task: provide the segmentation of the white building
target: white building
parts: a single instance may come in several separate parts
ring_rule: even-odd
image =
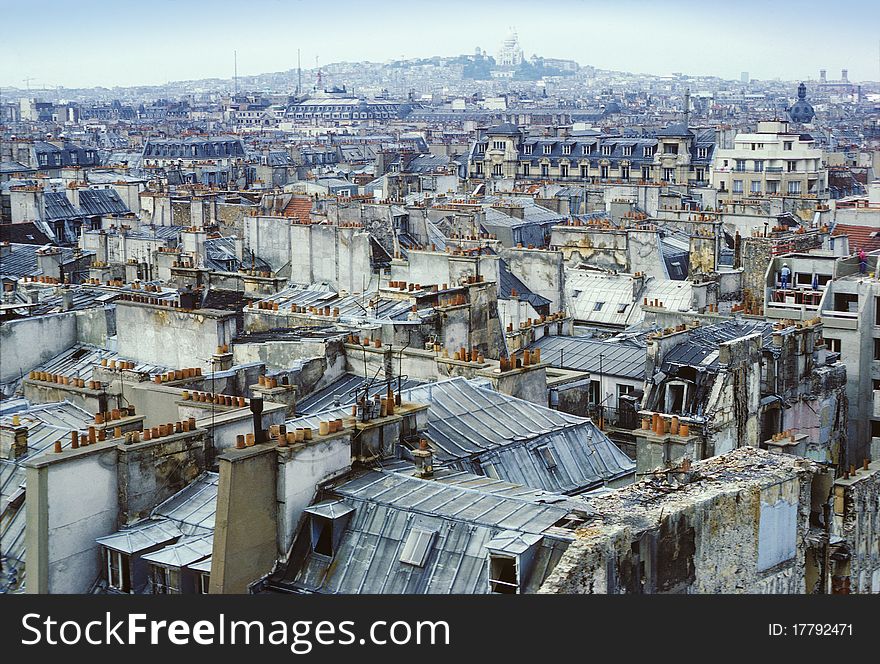
[[[733,149],[718,149],[715,156],[712,183],[719,192],[719,199],[728,201],[769,195],[802,196],[807,195],[821,197],[825,195],[827,186],[827,170],[822,158],[822,151],[814,146],[814,139],[809,135],[790,132],[787,121],[766,121],[758,123],[757,132],[736,134]]]

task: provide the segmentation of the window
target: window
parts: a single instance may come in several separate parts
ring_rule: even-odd
[[[797,170],[797,162],[795,161],[788,161],[786,162],[787,168],[787,172],[796,172]]]
[[[792,150],[793,142],[791,141],[784,141],[783,144],[783,150],[787,151],[791,151]]]
[[[418,567],[424,567],[431,548],[436,531],[431,531],[418,528],[413,528],[410,532],[404,545],[400,558],[400,562]]]
[[[210,580],[210,574],[206,573],[203,573],[198,576],[197,594],[209,594]]]
[[[704,180],[704,169],[700,168],[697,168],[695,172],[695,176],[696,180],[700,182]]]
[[[825,337],[824,340],[829,351],[836,353],[841,353],[841,340],[837,338],[833,338]]]
[[[505,142],[503,141],[493,141],[492,147],[496,150],[502,150],[502,152],[505,148]]]
[[[779,181],[775,180],[768,180],[767,183],[766,190],[768,194],[773,194],[778,193],[779,189]]]
[[[743,193],[743,180],[734,180],[733,182],[732,193],[739,194]]]
[[[511,594],[515,594],[519,593],[518,564],[517,558],[509,556],[490,554],[489,559],[489,582],[491,593]]]
[[[475,173],[479,175],[483,175],[483,163],[481,162],[475,162]]]
[[[609,172],[609,168],[607,165],[604,165],[600,166],[600,178],[605,179],[609,178],[608,177]]]
[[[493,175],[496,176],[500,176],[503,174],[502,171],[503,167],[502,164],[497,164],[493,166]]]
[[[643,156],[647,158],[654,156],[654,150],[655,150],[654,146],[648,146],[643,148]]]
[[[706,147],[699,147],[701,148],[697,148],[697,157],[702,159],[708,157],[708,148]]]
[[[607,145],[607,144],[601,146],[601,154],[604,156],[609,156],[612,154],[613,150],[613,145]]]
[[[77,165],[79,161],[78,158],[78,154],[75,150],[71,150],[70,152],[69,150],[69,158],[72,165]]]
[[[727,191],[726,187],[726,183],[725,181],[721,181],[719,184],[719,191],[723,192]]]
[[[549,168],[548,164],[542,164],[541,167],[541,175],[545,177],[549,176]]]
[[[582,148],[582,153],[583,155],[587,155],[592,154],[593,150],[593,144],[588,144],[590,145],[583,145]]]
[[[754,194],[761,193],[761,181],[757,180],[753,180],[750,184],[750,192]]]
[[[625,313],[628,307],[629,306],[625,303],[619,303],[617,307],[617,313],[620,314]]]
[[[542,146],[542,153],[546,155],[551,154],[552,150],[552,145],[550,144],[546,144]]]
[[[47,166],[48,164],[48,155],[45,153],[39,153],[38,156],[38,161],[40,166]]]
[[[620,398],[623,396],[628,395],[634,392],[635,388],[631,385],[619,384],[617,387],[617,392],[618,408],[619,406]]]
[[[522,165],[522,175],[525,176],[529,176],[530,165],[526,163]]]
[[[754,160],[754,172],[763,172],[764,170],[764,161],[762,160]]]
[[[664,143],[663,148],[664,154],[671,155],[678,155],[678,147],[679,149],[678,143]]]
[[[153,594],[180,594],[180,572],[179,568],[171,568],[158,565],[151,565],[151,577]]]
[[[876,360],[880,360],[880,339],[874,339],[874,352],[873,359]]]
[[[630,167],[628,166],[621,166],[620,169],[620,173],[621,179],[628,180],[630,176]]]
[[[622,152],[623,156],[632,156],[633,146],[627,145],[626,145],[622,147]]]
[[[589,168],[589,167],[585,165],[581,165],[580,168],[580,176],[583,180],[584,179],[588,178]]]
[[[486,144],[480,143],[479,142],[476,146],[476,152],[480,154],[484,153],[486,149]]]
[[[663,168],[663,181],[675,183],[675,169],[671,168]]]
[[[646,166],[642,167],[642,179],[645,180],[650,180],[651,178],[651,168]]]
[[[563,155],[569,155],[571,154],[572,146],[568,144],[564,144],[562,147],[562,151]]]
[[[129,579],[129,556],[120,552],[110,549],[105,549],[106,553],[106,566],[107,580],[110,587],[125,593],[130,592]]]
[[[598,312],[602,310],[604,303],[603,301],[596,301],[594,305],[594,311]]]
[[[485,461],[481,461],[481,466],[483,473],[488,477],[494,479],[499,479],[498,473],[494,463]]]
[[[744,172],[746,169],[746,161],[737,159],[735,167],[735,171],[740,172]]]
[[[523,153],[526,155],[531,155],[532,153],[533,146],[531,145],[524,145],[523,149]]]
[[[801,194],[801,181],[790,181],[788,184],[788,194]]]
[[[560,165],[560,176],[563,178],[567,178],[569,175],[569,167],[567,164],[564,164]]]
[[[557,467],[558,464],[552,449],[548,445],[543,445],[535,448],[534,452],[542,461],[546,469],[551,470]]]
[[[311,537],[312,549],[314,553],[332,558],[334,554],[334,550],[332,536],[333,526],[332,522],[329,518],[311,514]]]

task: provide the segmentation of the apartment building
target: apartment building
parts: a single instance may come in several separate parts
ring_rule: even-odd
[[[816,147],[813,136],[790,131],[788,121],[759,121],[756,133],[741,133],[736,135],[733,149],[718,149],[715,153],[711,179],[713,187],[718,190],[719,200],[727,202],[738,201],[743,199],[777,195],[823,197],[827,188],[827,170],[822,158],[822,151]]]

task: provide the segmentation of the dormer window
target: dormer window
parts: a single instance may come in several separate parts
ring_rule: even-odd
[[[697,148],[697,157],[702,159],[708,157],[708,148],[706,147],[699,147],[701,148]]]
[[[643,148],[643,155],[644,157],[649,158],[653,156],[654,154],[654,150],[655,150],[654,146],[648,146]]]
[[[334,556],[350,517],[355,510],[341,501],[319,503],[304,510],[309,518],[309,530],[311,549],[314,554],[330,558]]]
[[[493,141],[493,142],[492,146],[494,150],[501,150],[501,151],[505,150],[505,142],[503,141]]]
[[[552,145],[550,144],[546,144],[542,146],[542,150],[543,154],[547,155],[551,154],[552,150]]]
[[[632,155],[633,147],[631,146],[623,146],[622,151],[623,156],[628,157]]]
[[[566,144],[562,146],[562,151],[563,155],[570,155],[571,153],[572,147],[573,146]]]
[[[519,580],[518,560],[516,557],[493,554],[489,555],[489,583],[491,592],[501,594],[516,594],[520,593]]]
[[[584,155],[588,155],[592,153],[592,144],[587,144],[589,145],[583,145],[582,148],[582,154]]]
[[[525,145],[523,148],[523,153],[526,155],[531,155],[532,153],[533,147],[530,143],[529,145]]]
[[[603,145],[601,148],[601,154],[604,156],[609,156],[612,154],[614,145]]]

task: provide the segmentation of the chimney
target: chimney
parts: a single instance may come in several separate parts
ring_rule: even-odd
[[[5,424],[0,427],[0,459],[14,460],[26,454],[27,450],[28,428],[20,424],[19,415],[13,415],[11,424]]]
[[[819,74],[819,82],[824,85],[827,81],[826,69],[820,69]]]
[[[255,441],[258,444],[266,441],[265,431],[262,428],[263,396],[252,396],[250,399],[250,408],[253,415],[253,424]]]
[[[7,241],[2,241],[0,244],[0,258],[4,258],[12,253],[12,249],[11,244]]]
[[[847,81],[848,83],[848,70],[846,69],[842,69],[841,72],[841,81],[846,83]]]
[[[73,306],[73,291],[69,288],[65,288],[62,292],[62,302],[61,311],[66,312],[72,310]]]
[[[37,252],[37,266],[44,276],[52,277],[59,280],[61,279],[62,265],[62,253],[60,249],[56,247],[48,247]]]
[[[429,478],[433,477],[433,454],[426,440],[420,439],[418,449],[412,452],[416,467],[415,476],[421,478]]]

